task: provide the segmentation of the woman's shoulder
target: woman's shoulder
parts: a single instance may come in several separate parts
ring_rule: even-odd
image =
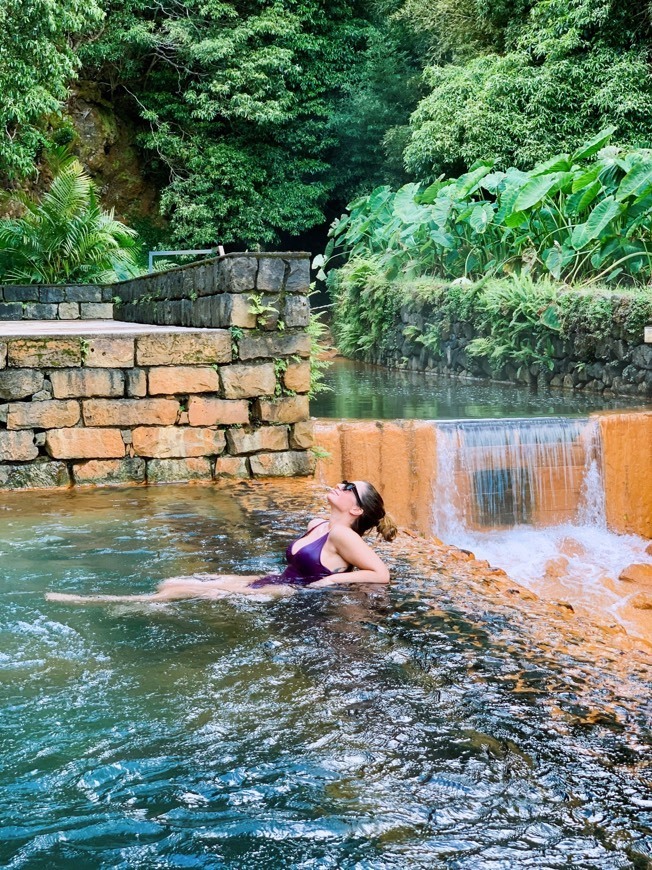
[[[318,525],[323,524],[328,522],[328,520],[322,517],[317,517],[310,520],[307,527],[307,533],[315,529]]]

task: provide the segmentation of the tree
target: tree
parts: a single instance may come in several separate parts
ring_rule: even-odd
[[[294,234],[324,221],[324,208],[336,181],[328,158],[338,139],[328,123],[333,107],[355,65],[356,52],[365,47],[368,25],[362,16],[363,4],[338,0],[327,5],[319,0],[247,0],[234,4],[213,0],[152,4],[144,0],[111,0],[107,9],[107,28],[100,38],[83,49],[85,74],[106,83],[107,94],[145,122],[139,142],[151,157],[151,171],[158,173],[162,189],[162,207],[169,220],[173,240],[181,244],[238,243],[250,246],[275,244],[281,233]]]
[[[408,169],[421,178],[442,173],[459,174],[479,159],[496,158],[499,166],[515,165],[524,168],[560,151],[570,151],[606,126],[614,124],[618,140],[646,148],[652,144],[652,82],[648,62],[652,34],[647,0],[634,0],[626,5],[614,0],[510,0],[490,4],[485,0],[455,0],[457,14],[445,19],[442,13],[452,5],[452,0],[429,0],[425,5],[408,0],[400,13],[418,28],[428,27],[435,61],[424,73],[430,93],[422,100],[412,119],[413,135],[404,155]]]
[[[26,211],[23,217],[0,220],[0,281],[23,284],[108,283],[137,274],[135,231],[114,219],[112,213],[104,212],[96,199],[92,182],[77,160],[67,159],[62,162],[49,188],[39,203],[21,195],[20,200]]]
[[[33,173],[35,169],[35,157],[48,140],[46,130],[48,116],[58,112],[67,92],[67,85],[80,65],[72,44],[75,37],[101,20],[102,14],[96,0],[0,0],[0,151],[0,176],[11,182]]]

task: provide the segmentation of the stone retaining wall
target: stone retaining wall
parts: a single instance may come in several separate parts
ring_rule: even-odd
[[[552,339],[553,350],[552,367],[538,363],[523,366],[510,362],[497,372],[488,359],[471,356],[466,349],[473,338],[481,337],[472,323],[461,320],[452,322],[442,330],[437,354],[418,340],[418,336],[427,331],[429,323],[438,321],[438,313],[431,303],[415,301],[403,306],[391,337],[382,348],[376,347],[361,356],[368,361],[382,365],[436,373],[453,377],[477,377],[528,384],[540,388],[562,388],[602,393],[606,397],[618,395],[637,395],[644,399],[652,398],[652,345],[644,343],[643,334],[637,337],[628,335],[615,317],[610,336],[598,343],[590,333],[573,335],[566,339],[556,337]]]
[[[112,483],[154,483],[256,475],[286,476],[312,473],[312,437],[307,394],[310,385],[309,342],[308,335],[266,335],[263,343],[255,334],[242,339],[239,353],[228,330],[140,330],[127,334],[9,337],[0,341],[0,488],[10,489]]]
[[[0,286],[0,320],[42,320],[113,319],[113,290],[111,286],[80,285],[69,286],[19,285]]]
[[[216,328],[261,329],[269,331],[307,327],[309,319],[308,293],[310,278],[309,253],[237,253],[200,261],[193,264],[111,285],[116,302],[115,319],[129,322]]]
[[[312,473],[312,430],[309,422],[310,340],[305,329],[309,320],[309,255],[290,254],[233,254],[107,287],[3,287],[4,319],[40,319],[109,316],[109,299],[119,297],[117,316],[143,328],[118,324],[84,334],[83,324],[55,336],[50,327],[39,334],[37,323],[20,335],[0,333],[0,487],[9,489],[79,484],[159,482],[210,479],[217,476],[299,475]]]

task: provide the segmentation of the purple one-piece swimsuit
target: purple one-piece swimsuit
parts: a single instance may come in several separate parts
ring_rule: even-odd
[[[293,546],[310,532],[307,532],[302,536],[291,543],[286,550],[286,560],[288,564],[282,574],[271,574],[257,579],[249,584],[249,588],[258,588],[267,585],[276,585],[280,584],[300,586],[306,586],[318,580],[339,572],[326,568],[321,561],[321,553],[328,537],[328,530],[324,535],[311,542],[294,553],[292,551]]]

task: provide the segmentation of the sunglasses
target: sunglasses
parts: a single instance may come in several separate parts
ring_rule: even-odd
[[[355,483],[343,480],[341,484],[341,488],[345,491],[349,491],[353,493],[357,503],[360,508],[364,510],[357,488]]]

